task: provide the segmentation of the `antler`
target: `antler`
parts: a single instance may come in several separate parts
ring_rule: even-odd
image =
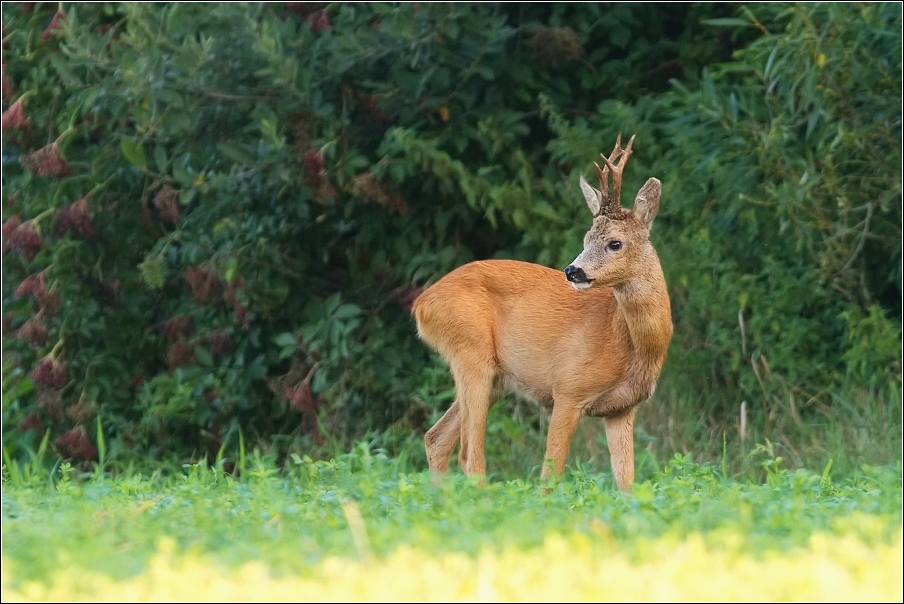
[[[621,133],[619,133],[615,146],[609,157],[600,154],[606,167],[602,168],[594,162],[600,181],[600,189],[602,201],[599,215],[609,215],[616,207],[621,208],[620,196],[623,170],[631,153],[635,136],[632,136],[625,148],[621,149]],[[612,178],[612,195],[609,194],[608,177],[611,172]]]

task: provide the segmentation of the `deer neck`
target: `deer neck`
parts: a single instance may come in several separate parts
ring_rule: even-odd
[[[655,251],[650,245],[649,253],[639,272],[631,279],[613,288],[618,305],[618,314],[625,323],[637,361],[651,363],[658,368],[662,366],[672,333],[672,327],[670,303],[662,269]]]

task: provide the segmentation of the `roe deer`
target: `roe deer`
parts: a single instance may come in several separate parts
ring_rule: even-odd
[[[620,207],[621,175],[632,149],[634,136],[623,150],[620,135],[610,157],[601,156],[606,167],[595,166],[601,183],[598,191],[581,178],[580,186],[593,217],[593,225],[584,238],[584,249],[563,273],[543,266],[512,260],[475,261],[455,269],[426,290],[412,305],[420,337],[440,354],[449,365],[456,385],[456,400],[424,437],[430,470],[445,473],[455,445],[460,441],[460,465],[467,475],[485,475],[484,443],[487,415],[498,388],[516,389],[552,409],[542,477],[562,472],[574,432],[581,415],[603,416],[615,480],[620,490],[626,490],[634,480],[633,421],[636,406],[653,394],[672,334],[670,303],[659,259],[649,239],[649,231],[660,204],[661,182],[651,177],[638,192],[632,211]]]

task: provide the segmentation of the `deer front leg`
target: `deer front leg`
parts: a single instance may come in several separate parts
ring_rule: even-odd
[[[448,470],[449,460],[454,449],[460,438],[461,425],[460,420],[460,405],[456,399],[436,424],[424,436],[428,464],[431,471],[438,474],[445,474]]]
[[[622,491],[627,490],[634,481],[634,459],[633,436],[633,424],[635,412],[635,407],[618,415],[608,416],[604,418],[606,432],[610,454],[613,473],[618,487]]]
[[[558,475],[562,474],[574,432],[582,414],[579,406],[557,401],[553,407],[547,439],[547,447],[543,467],[541,473],[541,479],[547,477],[551,473]]]

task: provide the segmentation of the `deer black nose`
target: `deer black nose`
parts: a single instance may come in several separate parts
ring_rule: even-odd
[[[568,265],[564,270],[566,277],[569,282],[576,283],[586,283],[588,280],[585,273],[581,268],[576,267],[572,265]]]

